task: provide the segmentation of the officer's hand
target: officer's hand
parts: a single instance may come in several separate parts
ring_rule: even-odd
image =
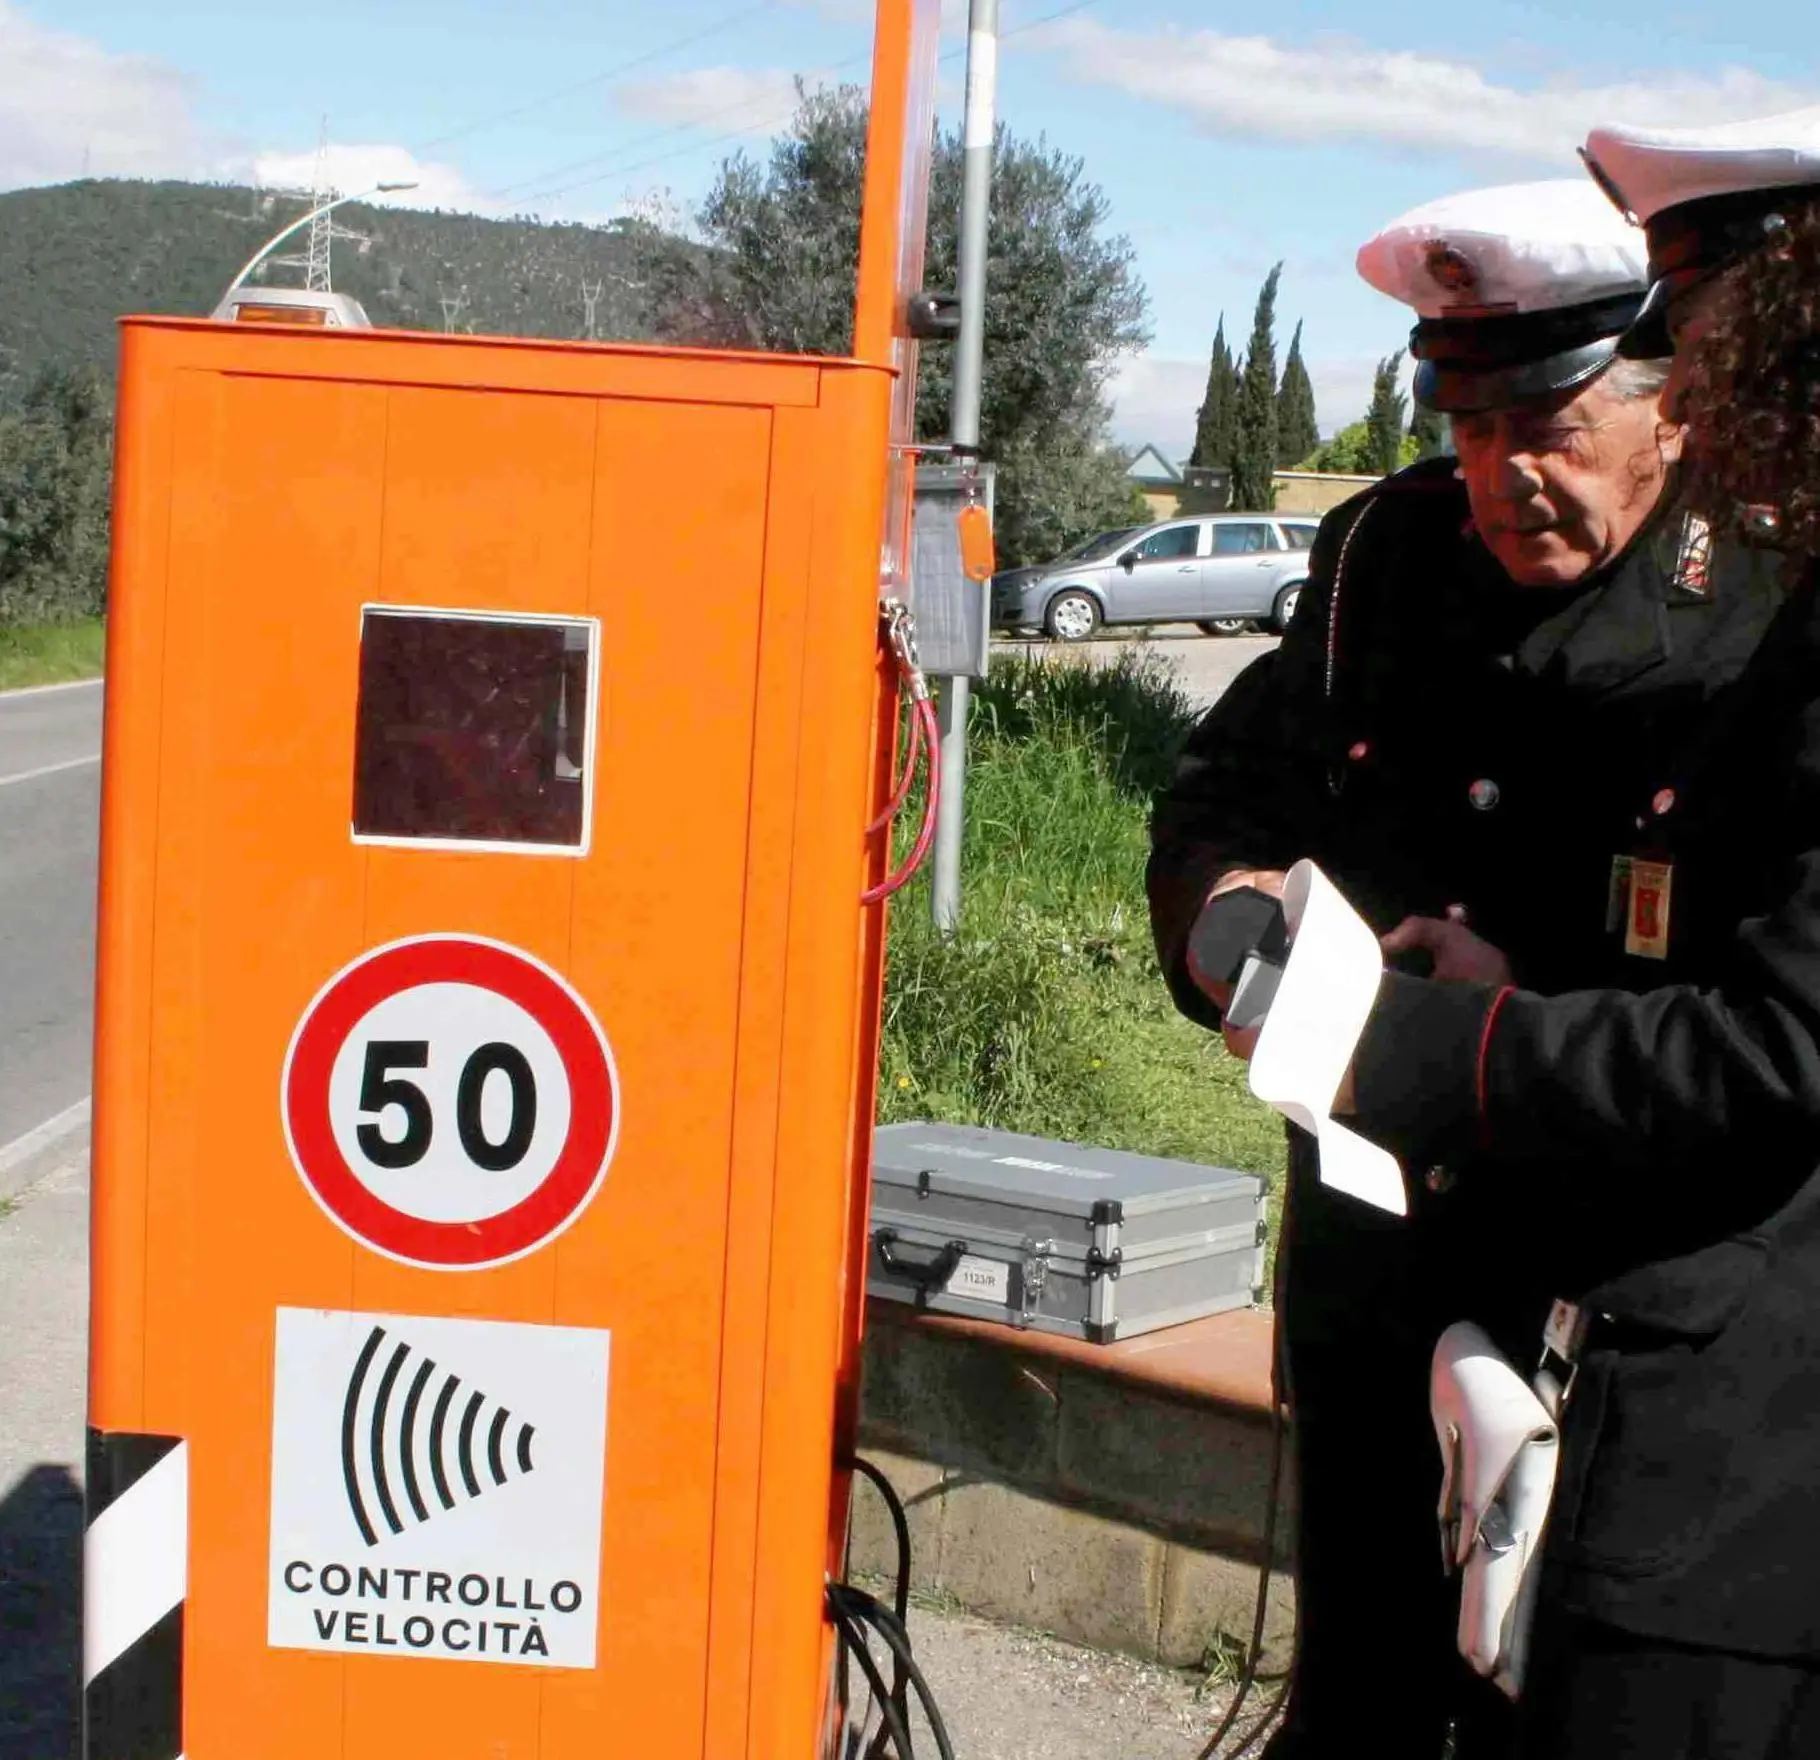
[[[1408,917],[1380,941],[1385,957],[1393,959],[1416,951],[1428,954],[1433,960],[1432,978],[1445,981],[1508,985],[1513,981],[1510,965],[1501,951],[1472,932],[1461,918],[1450,913],[1447,919]]]

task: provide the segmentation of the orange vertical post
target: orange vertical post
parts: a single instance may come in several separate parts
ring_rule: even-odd
[[[883,918],[859,902],[881,854],[867,839],[894,726],[877,639],[879,591],[901,559],[914,362],[902,315],[920,270],[935,26],[933,0],[882,0],[853,358],[829,359],[137,319],[124,325],[106,715],[96,1070],[85,1753],[314,1760],[810,1760],[823,1732],[828,1644],[821,1589],[847,1494],[836,1443],[853,1398]]]

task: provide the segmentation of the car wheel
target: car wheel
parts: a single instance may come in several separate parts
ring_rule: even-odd
[[[1099,626],[1101,615],[1098,604],[1089,593],[1077,589],[1062,592],[1051,601],[1045,614],[1045,628],[1052,639],[1068,642],[1077,642],[1089,638]]]
[[[1247,632],[1251,627],[1251,620],[1246,618],[1224,618],[1198,621],[1197,626],[1203,634],[1210,636],[1225,637],[1236,636]]]
[[[1294,616],[1304,582],[1295,582],[1283,588],[1276,597],[1271,620],[1274,629],[1279,633],[1285,632]]]

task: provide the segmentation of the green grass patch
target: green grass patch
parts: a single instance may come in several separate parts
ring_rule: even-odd
[[[98,676],[102,673],[105,641],[105,623],[100,618],[53,624],[0,626],[0,691],[79,680]]]
[[[926,876],[899,897],[891,924],[879,1107],[882,1121],[929,1119],[989,1126],[1230,1167],[1281,1181],[1285,1146],[1280,1121],[1247,1093],[1244,1071],[1215,1036],[1181,1018],[1169,1000],[1152,947],[1143,887],[1149,796],[1166,777],[1194,712],[1160,657],[1128,654],[1104,669],[1064,661],[1002,660],[973,700],[961,925],[950,940],[933,930]]]

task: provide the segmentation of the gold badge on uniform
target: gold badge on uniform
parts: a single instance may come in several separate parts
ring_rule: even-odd
[[[1673,867],[1671,863],[1632,858],[1630,862],[1629,892],[1624,951],[1629,955],[1660,960],[1668,958]]]

